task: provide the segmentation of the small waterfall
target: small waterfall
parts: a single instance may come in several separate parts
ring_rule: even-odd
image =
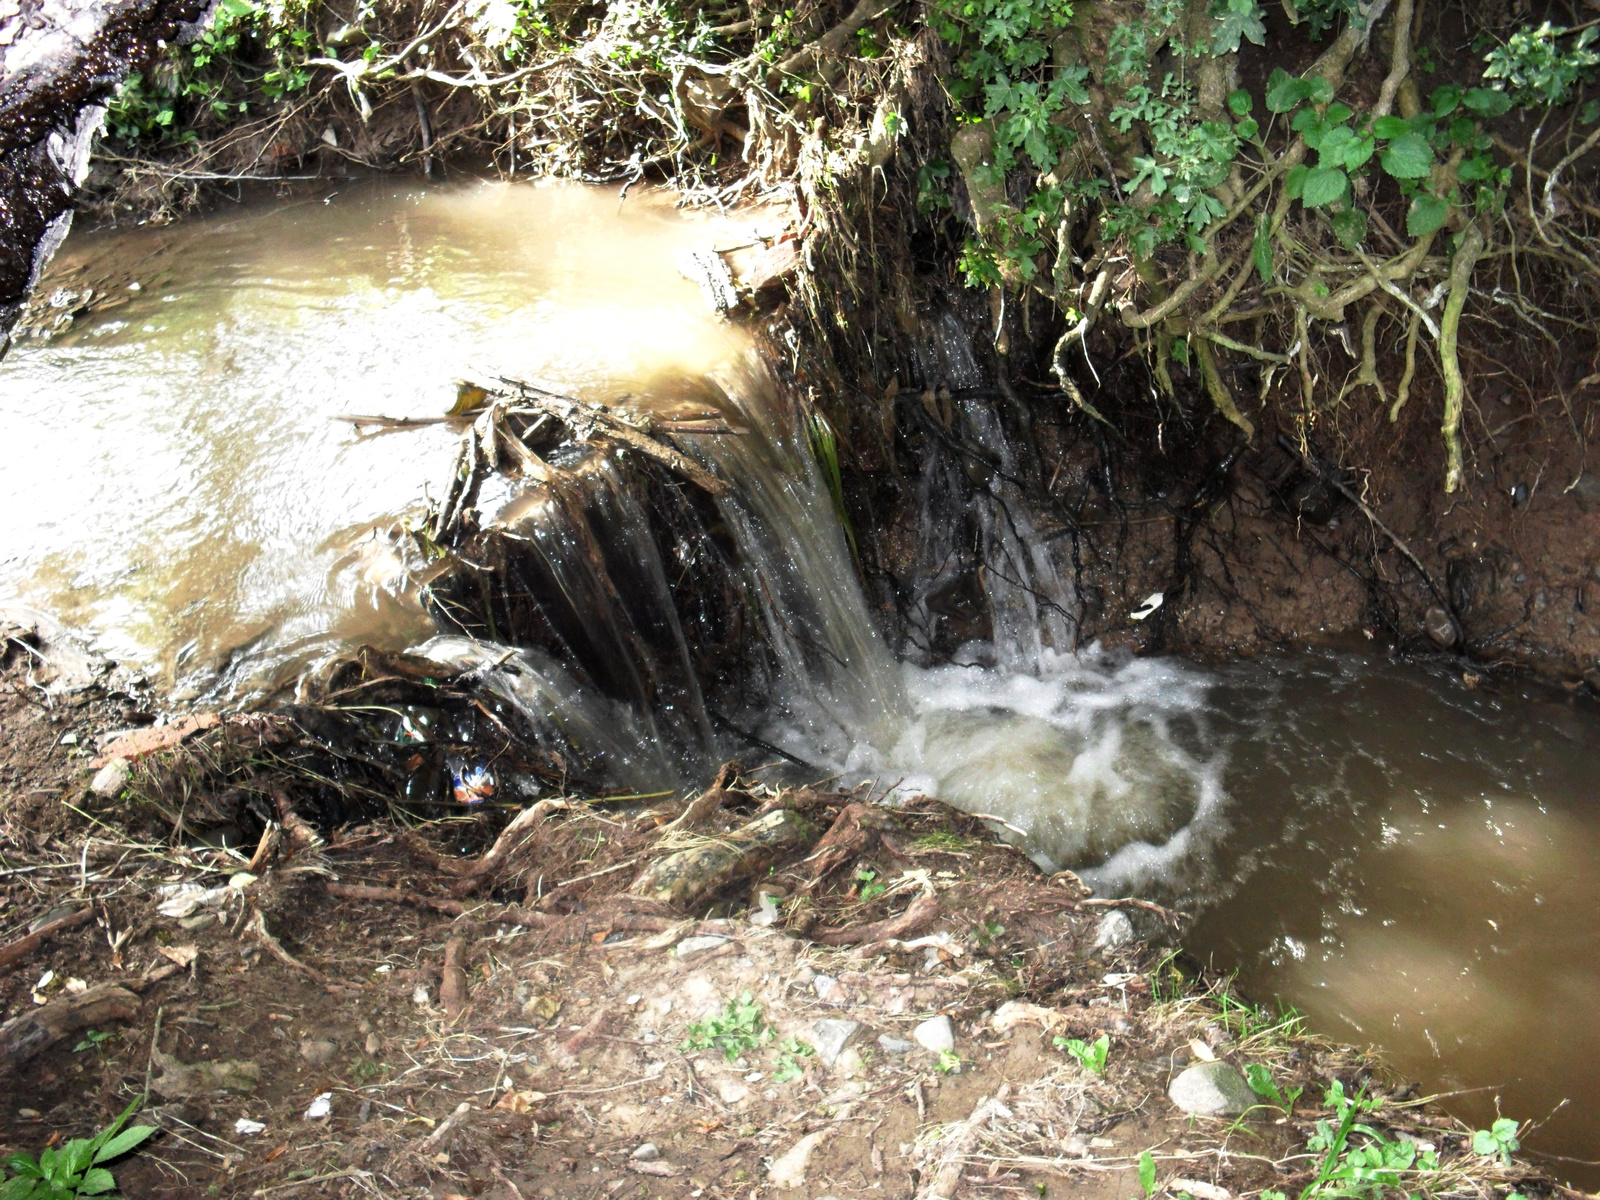
[[[469,636],[434,639],[421,652],[475,670],[498,699],[514,705],[583,783],[645,787],[701,784],[721,757],[779,754],[812,770],[906,794],[921,792],[1003,820],[1042,865],[1097,868],[1107,881],[1163,872],[1219,826],[1221,756],[1211,746],[1204,716],[1205,678],[1179,665],[1076,652],[1073,595],[1027,497],[1023,470],[998,397],[981,389],[960,327],[950,320],[933,362],[961,387],[935,389],[923,490],[914,611],[936,635],[956,590],[984,609],[959,654],[939,665],[896,662],[870,614],[838,519],[794,407],[759,358],[749,353],[667,395],[631,402],[662,419],[652,430],[700,466],[671,469],[660,460],[601,439],[556,437],[518,480],[502,473],[482,486],[477,530],[453,548],[455,565],[431,586],[434,612]],[[694,469],[717,487],[690,486]]]
[[[911,619],[925,653],[941,642],[941,625],[953,626],[958,634],[980,630],[982,635],[956,650],[958,660],[987,662],[1007,670],[1039,674],[1049,652],[1066,653],[1076,648],[1076,599],[1023,487],[1021,463],[1000,414],[1002,395],[984,386],[966,330],[948,311],[934,321],[920,363],[929,386],[923,403],[930,434],[923,468],[920,503],[921,559],[915,577]],[[974,622],[974,592],[981,595],[984,613]]]

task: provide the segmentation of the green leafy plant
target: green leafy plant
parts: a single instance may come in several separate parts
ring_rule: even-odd
[[[1502,1165],[1511,1166],[1511,1155],[1521,1147],[1518,1137],[1519,1127],[1517,1122],[1508,1118],[1500,1118],[1494,1121],[1490,1129],[1475,1131],[1472,1141],[1473,1152],[1482,1156],[1498,1158]]]
[[[783,1083],[795,1081],[803,1077],[804,1071],[797,1061],[798,1057],[814,1056],[815,1052],[813,1047],[791,1036],[778,1044],[779,1057],[772,1077],[774,1082]]]
[[[934,1068],[941,1073],[947,1074],[959,1072],[962,1065],[962,1059],[957,1054],[949,1050],[943,1050],[938,1053]]]
[[[1057,1037],[1053,1040],[1056,1048],[1064,1050],[1084,1068],[1094,1074],[1104,1074],[1109,1053],[1110,1041],[1109,1035],[1103,1034],[1092,1043],[1074,1038]]]
[[[750,992],[745,991],[735,1000],[728,1002],[722,1011],[690,1025],[682,1048],[686,1050],[718,1049],[731,1062],[745,1053],[756,1050],[770,1042],[774,1035],[772,1028],[766,1023]]]
[[[1264,1064],[1252,1063],[1245,1066],[1245,1076],[1252,1090],[1282,1110],[1286,1118],[1292,1117],[1294,1105],[1305,1090],[1302,1085],[1281,1090],[1272,1077],[1270,1070]]]
[[[1595,43],[1600,31],[1592,25],[1582,28],[1570,42],[1563,41],[1571,31],[1546,21],[1537,27],[1516,30],[1506,43],[1486,55],[1484,77],[1500,81],[1513,100],[1519,104],[1553,106],[1565,103],[1577,85],[1591,76],[1600,59]]]
[[[887,885],[876,882],[878,872],[865,868],[859,868],[855,874],[855,878],[861,885],[858,895],[861,902],[868,902],[887,891]]]
[[[105,1128],[90,1139],[72,1139],[59,1146],[44,1149],[37,1158],[24,1153],[12,1155],[0,1161],[15,1174],[0,1185],[0,1200],[70,1200],[75,1197],[106,1196],[114,1193],[117,1185],[111,1171],[103,1165],[134,1149],[156,1132],[155,1127],[144,1125],[122,1128],[141,1102],[136,1100]]]
[[[1145,1150],[1140,1154],[1137,1166],[1139,1181],[1146,1200],[1150,1200],[1157,1190],[1156,1183],[1157,1169],[1153,1156],[1149,1150]]]
[[[1437,1155],[1432,1151],[1420,1151],[1414,1141],[1390,1140],[1359,1119],[1381,1107],[1379,1101],[1366,1098],[1362,1088],[1353,1096],[1347,1095],[1341,1082],[1335,1080],[1325,1092],[1324,1103],[1333,1113],[1332,1119],[1319,1119],[1306,1148],[1320,1157],[1315,1178],[1301,1191],[1300,1200],[1321,1196],[1365,1198],[1382,1196],[1386,1191],[1403,1189],[1405,1177],[1416,1170],[1430,1172],[1438,1169]]]
[[[116,1036],[115,1032],[109,1031],[98,1031],[91,1029],[86,1031],[83,1037],[72,1049],[72,1053],[79,1053],[98,1048]]]

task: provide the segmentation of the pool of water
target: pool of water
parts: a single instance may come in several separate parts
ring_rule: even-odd
[[[674,255],[691,247],[749,241],[749,227],[680,213],[660,196],[567,186],[480,184],[430,189],[379,181],[294,203],[251,208],[170,227],[72,236],[41,290],[93,286],[101,298],[63,334],[20,341],[0,367],[0,441],[8,451],[0,482],[0,600],[32,605],[87,633],[109,658],[146,664],[183,690],[237,696],[284,668],[351,641],[399,648],[427,630],[385,530],[420,513],[427,487],[440,488],[459,432],[446,426],[359,437],[338,413],[435,416],[450,408],[459,376],[502,374],[530,378],[589,399],[648,392],[657,379],[700,370],[727,355],[739,339],[707,313],[695,285],[677,273]]]

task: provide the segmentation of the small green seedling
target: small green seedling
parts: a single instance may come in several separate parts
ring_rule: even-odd
[[[863,902],[867,902],[886,892],[888,886],[875,882],[878,872],[865,868],[856,870],[855,879],[860,882],[859,899]]]
[[[1270,1101],[1284,1113],[1285,1118],[1292,1118],[1294,1105],[1304,1091],[1303,1085],[1281,1090],[1273,1080],[1269,1069],[1261,1064],[1252,1063],[1245,1066],[1245,1075],[1250,1087],[1258,1095]]]
[[[961,1058],[952,1051],[944,1050],[939,1052],[935,1066],[936,1070],[944,1074],[958,1073],[962,1064]]]
[[[734,1061],[743,1054],[758,1049],[772,1040],[773,1030],[764,1022],[760,1008],[754,1003],[751,993],[747,991],[725,1006],[723,1012],[689,1025],[684,1050],[719,1049],[728,1061]]]
[[[1150,1151],[1146,1150],[1141,1153],[1138,1162],[1138,1173],[1140,1184],[1144,1194],[1145,1200],[1150,1200],[1157,1190],[1156,1183],[1156,1164]]]
[[[0,1161],[16,1174],[0,1184],[0,1200],[73,1200],[77,1197],[105,1196],[115,1192],[116,1184],[111,1171],[102,1165],[132,1150],[156,1132],[155,1126],[144,1125],[121,1129],[141,1101],[135,1100],[110,1124],[91,1139],[73,1139],[60,1146],[44,1149],[37,1159],[25,1153],[14,1154]]]
[[[1102,1035],[1092,1043],[1087,1043],[1082,1040],[1059,1037],[1054,1038],[1054,1045],[1059,1049],[1063,1049],[1083,1067],[1096,1075],[1104,1074],[1109,1053],[1110,1041],[1109,1035]]]
[[[1511,1166],[1511,1155],[1520,1148],[1517,1122],[1508,1118],[1496,1119],[1489,1130],[1479,1130],[1474,1133],[1472,1143],[1473,1152],[1486,1157],[1497,1157],[1504,1166]]]
[[[804,1073],[803,1069],[796,1060],[796,1056],[811,1056],[815,1054],[814,1048],[791,1036],[778,1044],[779,1057],[772,1078],[774,1082],[781,1083],[791,1082],[802,1078]]]
[[[77,1053],[99,1048],[102,1044],[117,1036],[111,1031],[97,1031],[93,1029],[86,1031],[82,1039],[73,1047],[72,1052]]]

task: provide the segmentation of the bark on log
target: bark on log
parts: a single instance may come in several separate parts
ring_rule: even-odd
[[[43,1006],[18,1015],[0,1026],[0,1058],[15,1066],[26,1062],[71,1034],[83,1029],[131,1019],[137,1015],[141,1002],[135,993],[120,985],[107,983],[93,987],[78,995],[56,1000]]]
[[[724,837],[670,854],[647,867],[629,888],[633,893],[682,910],[691,909],[731,884],[757,874],[786,855],[809,846],[818,836],[818,827],[793,810],[782,809],[757,818]]]

